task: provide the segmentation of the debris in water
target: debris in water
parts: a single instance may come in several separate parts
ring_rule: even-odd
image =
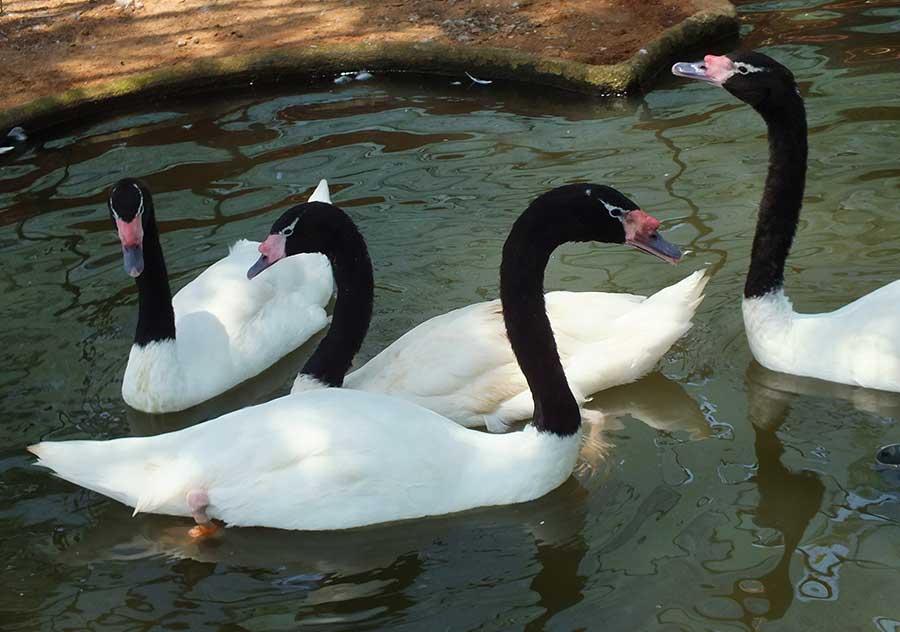
[[[334,83],[337,84],[345,84],[350,82],[353,80],[351,76],[347,75],[342,75],[336,78],[335,77]]]
[[[493,81],[491,80],[487,80],[479,79],[473,76],[467,72],[465,72],[466,76],[472,81],[475,83],[483,85],[488,85],[493,83]]]
[[[462,85],[462,82],[460,81],[454,81],[449,85],[459,86],[457,85]]]
[[[355,76],[355,80],[360,81],[364,81],[372,79],[373,75],[367,71],[361,71]]]
[[[27,140],[27,136],[23,128],[17,126],[8,131],[6,138],[12,141],[11,144],[0,145],[0,156],[14,150],[17,144],[21,144]]]

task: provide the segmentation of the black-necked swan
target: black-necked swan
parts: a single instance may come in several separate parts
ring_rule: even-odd
[[[322,388],[290,395],[238,411],[186,429],[157,436],[96,441],[43,442],[28,449],[39,457],[38,464],[54,469],[58,476],[99,492],[141,511],[195,517],[194,534],[206,533],[213,518],[235,526],[260,526],[304,530],[333,530],[527,501],[543,496],[570,477],[580,446],[581,411],[567,384],[545,309],[541,283],[550,253],[563,242],[591,240],[624,245],[630,235],[654,232],[658,222],[642,212],[612,211],[580,185],[563,187],[538,197],[515,223],[504,248],[500,274],[501,299],[509,340],[535,397],[535,421],[520,432],[497,435],[471,430],[414,403],[387,395],[343,388]],[[311,245],[330,258],[339,289],[333,318],[368,322],[372,298],[372,267],[363,240],[348,217],[330,204],[312,203],[292,208],[288,217],[291,234],[280,233],[288,241],[308,233],[321,242]],[[347,338],[320,362],[345,369],[363,340],[365,325],[346,335],[332,328],[328,337]],[[677,260],[680,251],[657,236],[647,249]],[[331,368],[320,364],[312,378],[328,381]],[[633,338],[643,332],[632,328]]]
[[[784,267],[795,234],[802,202],[807,168],[807,125],[803,98],[789,69],[767,56],[756,52],[740,52],[722,56],[707,55],[702,62],[674,64],[673,74],[720,86],[755,109],[763,118],[768,128],[769,166],[758,217],[742,304],[743,317],[750,348],[757,361],[771,370],[846,384],[890,391],[900,391],[900,318],[896,309],[900,301],[900,281],[894,281],[832,312],[817,314],[796,313],[784,292]]]
[[[344,387],[391,395],[412,401],[468,427],[486,426],[492,432],[505,432],[512,423],[533,417],[533,398],[506,337],[499,299],[470,305],[429,319],[415,327],[345,378]],[[689,330],[708,278],[703,271],[699,271],[649,297],[629,294],[558,291],[546,293],[545,300],[560,357],[576,399],[583,403],[593,393],[634,381],[651,371],[675,342]],[[612,214],[643,216],[637,204],[607,185],[580,185],[559,189],[557,195],[582,195],[591,205],[599,205]],[[305,251],[288,249],[278,235],[284,220],[274,226],[263,247],[270,254],[268,266],[284,256]],[[627,242],[640,248],[657,237],[656,224],[643,224],[647,234],[629,234]],[[302,375],[296,380],[292,393],[317,386]],[[622,331],[636,327],[641,331],[640,337],[622,336]],[[535,248],[531,243],[519,243],[523,256]],[[542,220],[552,224],[557,219],[547,214]],[[528,274],[527,268],[520,271],[511,270],[511,274]]]
[[[148,413],[168,413],[186,409],[218,395],[263,371],[283,356],[302,344],[329,322],[324,309],[333,293],[333,278],[327,259],[319,254],[306,255],[282,271],[275,270],[251,284],[246,278],[246,269],[256,259],[259,243],[240,239],[226,257],[216,262],[172,297],[150,190],[139,180],[127,178],[116,183],[109,192],[108,210],[121,242],[126,273],[135,278],[139,295],[138,323],[123,379],[122,397],[129,406]],[[311,198],[328,201],[327,185],[323,179]]]

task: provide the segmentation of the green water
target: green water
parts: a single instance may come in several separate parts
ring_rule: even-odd
[[[339,86],[323,83],[280,94],[189,105],[175,103],[85,126],[66,137],[45,138],[0,165],[0,396],[0,630],[292,630],[300,627],[425,630],[900,630],[900,477],[872,469],[875,448],[900,439],[900,396],[775,375],[751,363],[738,307],[766,162],[765,129],[755,113],[723,91],[669,79],[643,100],[603,102],[532,87],[450,85],[449,80],[405,78]],[[607,412],[607,423],[590,429],[575,477],[538,502],[344,533],[306,534],[254,529],[228,531],[221,540],[189,543],[184,519],[142,515],[33,469],[23,447],[38,440],[152,434],[282,393],[308,349],[302,349],[266,376],[192,416],[152,417],[127,411],[118,391],[136,317],[136,289],[121,269],[121,254],[103,204],[109,183],[126,174],[144,178],[154,190],[169,269],[179,288],[241,237],[260,239],[281,209],[304,198],[321,176],[330,179],[335,202],[351,213],[370,244],[378,282],[374,321],[360,358],[364,361],[419,321],[464,304],[496,297],[500,247],[513,220],[536,193],[580,179],[614,185],[662,220],[668,238],[694,250],[678,268],[621,248],[576,244],[559,249],[547,273],[547,287],[650,293],[703,266],[715,273],[692,330],[644,381],[598,395],[593,406]],[[744,40],[790,65],[801,83],[810,119],[810,172],[799,234],[787,270],[788,291],[799,310],[829,310],[900,276],[899,9],[888,2],[743,2]]]

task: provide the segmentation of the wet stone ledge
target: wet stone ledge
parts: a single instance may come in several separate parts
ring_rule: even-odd
[[[689,0],[691,15],[666,30],[625,61],[607,65],[597,65],[537,55],[512,49],[436,42],[324,43],[315,47],[285,47],[242,55],[199,59],[131,75],[104,83],[73,89],[0,112],[0,130],[21,126],[32,132],[62,127],[111,110],[181,96],[234,92],[251,85],[258,87],[274,86],[295,80],[332,76],[344,71],[363,68],[373,72],[410,72],[460,76],[467,72],[488,77],[549,86],[583,93],[613,97],[641,94],[651,89],[657,77],[664,73],[674,59],[702,47],[737,39],[739,28],[736,10],[728,0]]]

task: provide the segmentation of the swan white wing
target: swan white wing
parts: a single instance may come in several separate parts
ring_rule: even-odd
[[[566,374],[577,395],[586,396],[617,385],[633,382],[651,371],[660,359],[692,326],[692,318],[703,298],[703,291],[709,279],[704,269],[693,273],[674,285],[664,288],[648,298],[635,303],[630,309],[617,311],[610,309],[605,312],[606,327],[588,340],[579,340],[565,366]],[[604,314],[603,306],[597,306],[597,314]]]
[[[415,402],[467,426],[484,425],[483,415],[492,413],[498,404],[526,388],[526,382],[517,365],[506,335],[499,300],[470,305],[429,319],[406,333],[363,366],[348,375],[344,383],[345,387],[388,394]]]
[[[647,298],[633,295],[598,293],[558,293],[555,301],[548,300],[548,309],[566,375],[575,398],[583,403],[592,394],[615,386],[632,382],[651,371],[674,343],[690,329],[693,316],[703,297],[702,293],[708,280],[704,270],[700,270]],[[501,405],[489,421],[490,427],[502,428],[519,420],[533,416],[533,400],[530,391],[526,390]]]
[[[325,309],[333,291],[333,278],[327,258],[319,254],[297,255],[269,268],[251,281],[246,278],[246,272],[258,256],[258,243],[242,240],[234,245],[228,256],[214,263],[173,297],[176,325],[176,339],[132,347],[123,382],[123,398],[132,407],[149,412],[168,412],[185,409],[218,395],[257,374],[303,343],[329,322]]]
[[[428,515],[437,515],[483,506],[521,502],[541,496],[562,483],[572,472],[580,440],[578,434],[564,439],[529,428],[519,433],[499,436],[469,431],[415,404],[384,396],[345,389],[325,389],[286,397],[238,411],[188,429],[157,436],[99,441],[45,442],[29,448],[41,459],[37,464],[52,468],[60,477],[114,498],[141,511],[188,516],[187,491],[202,488],[211,499],[207,514],[235,526],[264,526],[294,529],[340,529]]]
[[[900,392],[900,320],[897,316],[897,306],[900,301],[900,281],[894,281],[834,311],[820,314],[798,314],[782,291],[743,301],[745,327],[754,357],[764,366],[776,371],[869,388]]]
[[[471,305],[434,318],[411,330],[358,370],[348,375],[344,386],[374,392],[382,392],[408,399],[468,426],[486,425],[492,430],[500,430],[507,424],[533,416],[533,399],[507,340],[499,300]],[[678,338],[687,331],[707,280],[702,270],[646,299],[636,295],[592,292],[553,292],[546,294],[546,304],[562,362],[574,391],[582,399],[596,391],[635,380],[649,371]],[[640,336],[622,335],[625,327],[634,327]]]

